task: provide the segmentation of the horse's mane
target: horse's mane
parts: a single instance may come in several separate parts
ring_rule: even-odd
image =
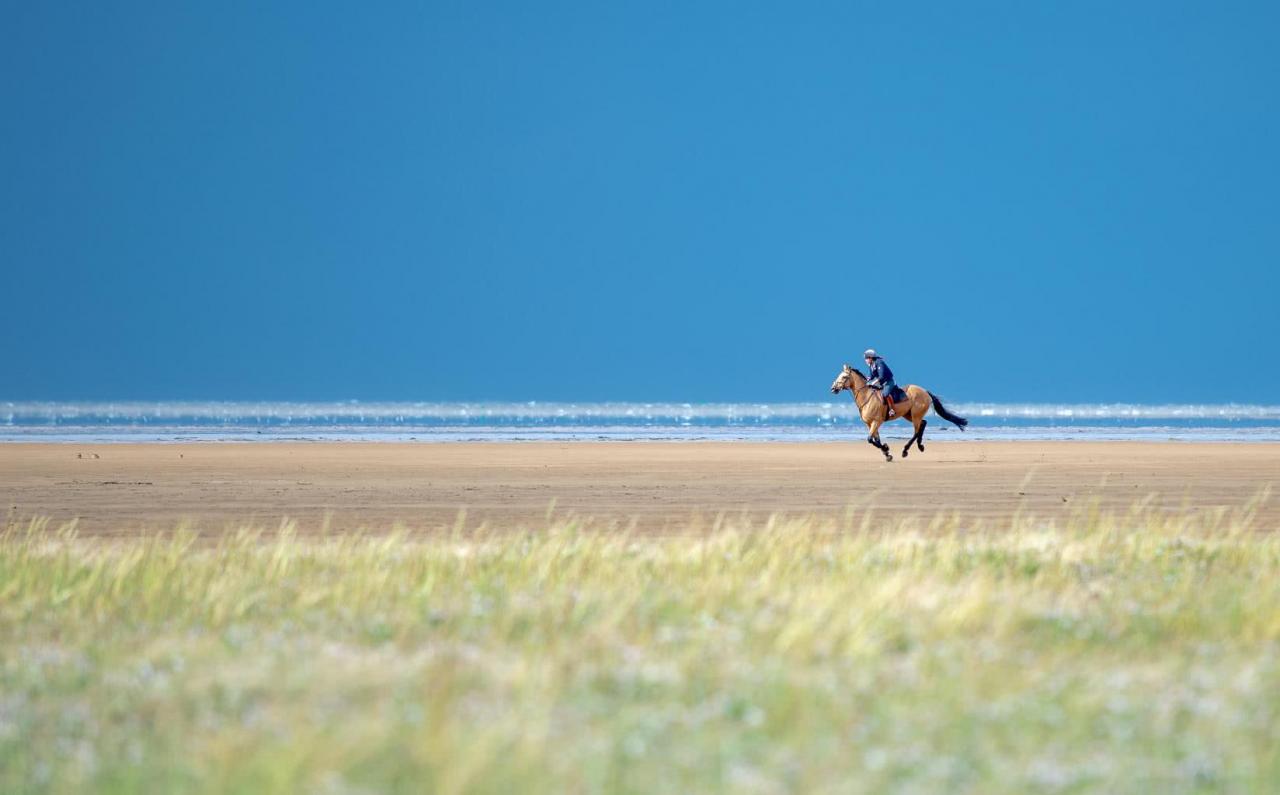
[[[860,369],[851,366],[849,369],[854,373],[858,374],[860,376],[865,380],[867,380],[867,376],[862,373]]]

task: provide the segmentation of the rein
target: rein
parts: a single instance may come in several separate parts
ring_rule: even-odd
[[[860,411],[870,398],[870,394],[866,391],[871,389],[866,378],[863,377],[861,386],[855,389],[853,382],[851,373],[850,382],[846,388],[851,392],[855,404]],[[859,402],[859,395],[862,395],[864,399]]]

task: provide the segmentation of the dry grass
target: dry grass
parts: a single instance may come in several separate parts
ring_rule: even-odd
[[[8,529],[0,539],[0,792],[876,792],[1263,791],[1280,778],[1280,536],[1253,526],[1254,507],[1174,516],[1139,505],[1122,516],[1083,511],[973,533],[960,517],[886,526],[858,513],[838,525],[798,517],[665,539],[596,532],[562,521],[536,533],[461,532],[438,538],[392,535],[313,539],[245,532],[202,544],[190,530],[143,540],[93,543],[40,523]]]

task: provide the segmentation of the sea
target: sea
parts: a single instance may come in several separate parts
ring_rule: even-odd
[[[0,442],[33,442],[366,441],[433,442],[482,441],[739,441],[844,442],[861,439],[867,433],[850,400],[800,403],[481,402],[0,402]],[[931,414],[925,440],[1127,440],[1185,442],[1280,442],[1280,405],[968,403],[948,401],[948,409],[971,420],[966,432]],[[883,439],[906,439],[911,426],[899,420],[882,429]]]

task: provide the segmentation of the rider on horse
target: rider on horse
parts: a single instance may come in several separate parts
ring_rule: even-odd
[[[867,385],[874,388],[879,388],[887,410],[886,420],[895,418],[892,398],[896,387],[893,374],[884,359],[878,355],[874,349],[867,349],[864,353],[864,358],[870,370]]]

